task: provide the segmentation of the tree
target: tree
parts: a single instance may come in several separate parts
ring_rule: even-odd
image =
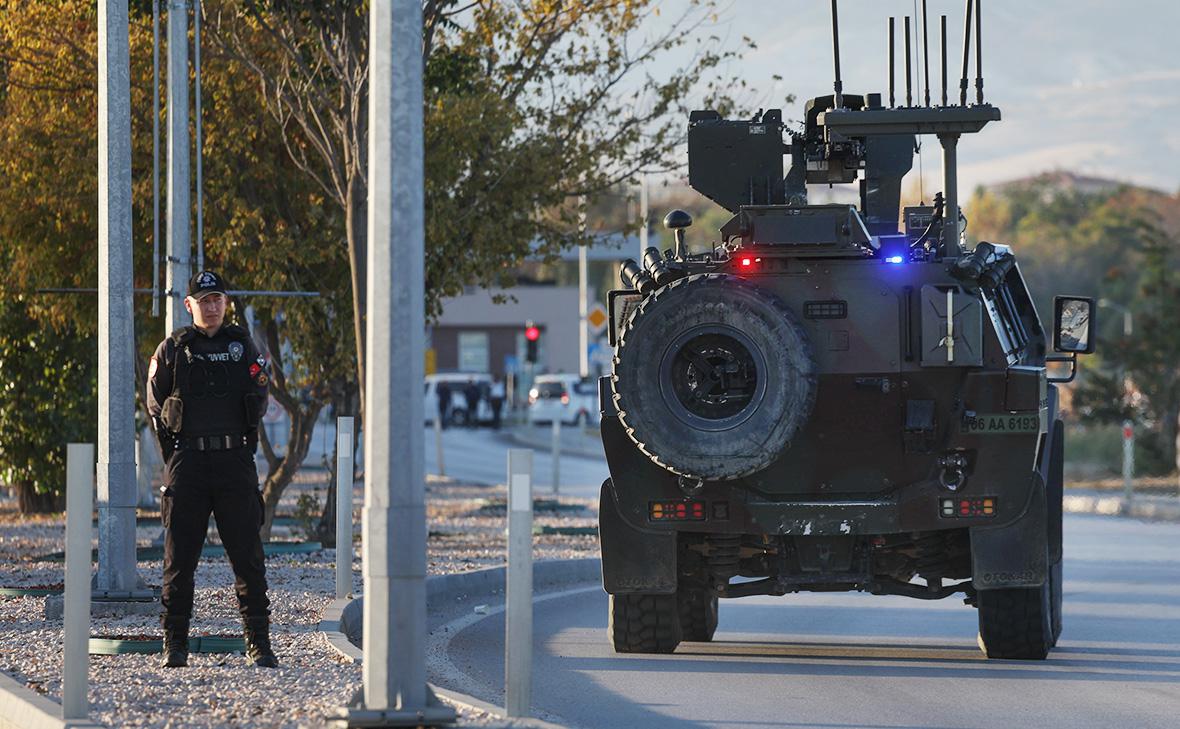
[[[57,511],[64,507],[65,453],[68,442],[94,442],[97,423],[97,347],[93,339],[80,335],[68,324],[58,329],[39,325],[30,315],[29,303],[21,296],[0,297],[0,434],[0,477],[16,488],[20,512],[27,513]]]
[[[268,534],[275,506],[306,455],[311,429],[328,393],[355,390],[347,340],[350,319],[348,263],[339,246],[339,220],[319,189],[295,168],[281,140],[273,133],[249,75],[227,58],[207,55],[203,78],[206,103],[206,237],[208,265],[221,269],[237,288],[322,291],[324,296],[310,301],[256,300],[252,302],[262,326],[261,344],[279,355],[276,368],[288,368],[272,380],[272,396],[290,415],[287,453],[279,454],[264,441],[268,470],[262,489],[268,512],[263,534]],[[34,295],[36,288],[96,287],[97,134],[96,107],[96,15],[92,1],[72,0],[50,3],[0,2],[0,173],[0,274],[7,317],[26,317],[30,333],[53,331],[53,344],[84,346],[96,327],[97,307],[94,295]],[[143,7],[132,14],[131,32],[134,216],[136,286],[151,287],[151,249],[141,231],[150,229],[151,179],[151,33]],[[12,419],[26,418],[21,427],[9,424],[9,432],[52,432],[36,418],[56,418],[54,438],[69,429],[91,432],[97,416],[72,407],[93,397],[93,386],[76,377],[38,380],[37,398],[46,411],[12,407],[7,411]],[[146,383],[146,358],[166,332],[148,313],[148,298],[136,297],[139,358],[135,372],[141,397]],[[0,354],[10,369],[26,363],[15,328]]]
[[[700,39],[684,66],[664,79],[638,78],[653,61],[686,44],[709,10],[691,11],[656,39],[637,41],[634,33],[652,11],[650,2],[531,0],[514,4],[428,0],[423,4],[426,149],[426,301],[428,316],[438,316],[442,300],[469,285],[512,285],[511,268],[533,253],[537,241],[542,254],[580,242],[569,201],[603,191],[641,169],[658,170],[672,166],[672,154],[682,138],[689,96],[704,76],[734,54],[719,50],[717,38]],[[342,0],[300,3],[283,0],[213,0],[205,5],[210,36],[220,49],[253,72],[292,160],[342,211],[350,266],[358,384],[364,382],[365,259],[367,23],[366,4]],[[710,83],[696,98],[725,110],[725,99],[717,92],[740,82]],[[620,93],[628,82],[635,86],[631,94]]]

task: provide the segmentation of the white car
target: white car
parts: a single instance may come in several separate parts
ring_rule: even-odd
[[[559,418],[563,424],[578,425],[597,423],[600,417],[597,384],[593,379],[583,379],[573,374],[551,374],[537,376],[529,393],[528,420],[534,424],[548,424]]]
[[[473,422],[477,424],[488,424],[493,422],[493,413],[486,396],[492,383],[492,375],[484,373],[441,373],[428,375],[425,379],[424,412],[426,424],[432,425],[439,411],[438,394],[438,385],[444,381],[450,389],[450,401],[443,424],[463,426]],[[475,414],[469,412],[464,388],[473,381],[482,390]]]

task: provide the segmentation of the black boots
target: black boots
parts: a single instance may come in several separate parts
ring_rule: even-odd
[[[188,639],[190,619],[186,617],[168,616],[162,616],[162,624],[164,629],[163,648],[163,659],[160,666],[170,668],[187,666],[189,648]]]
[[[265,616],[258,617],[243,617],[247,661],[252,665],[260,667],[273,668],[278,667],[278,661],[272,650],[269,635],[269,618]]]

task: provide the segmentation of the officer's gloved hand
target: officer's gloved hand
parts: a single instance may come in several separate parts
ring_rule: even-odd
[[[162,455],[166,462],[174,452],[176,443],[174,435],[168,430],[159,417],[152,417],[153,429],[160,447]]]

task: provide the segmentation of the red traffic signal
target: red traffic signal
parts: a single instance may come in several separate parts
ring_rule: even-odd
[[[525,330],[525,336],[528,341],[533,342],[537,341],[540,336],[540,331],[538,327],[534,325],[528,325]]]

